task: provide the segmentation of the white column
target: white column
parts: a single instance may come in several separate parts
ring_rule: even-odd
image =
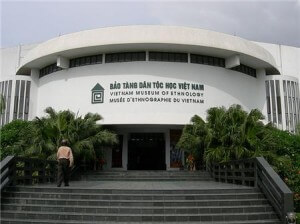
[[[28,119],[30,120],[34,119],[37,115],[38,105],[37,106],[38,100],[38,96],[39,78],[39,70],[37,69],[31,69],[31,81],[30,95],[29,106],[29,110]],[[43,109],[45,109],[44,107]]]

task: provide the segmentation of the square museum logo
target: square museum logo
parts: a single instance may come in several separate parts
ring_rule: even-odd
[[[91,91],[92,92],[91,99],[91,103],[94,104],[103,103],[104,101],[104,89],[98,82]]]

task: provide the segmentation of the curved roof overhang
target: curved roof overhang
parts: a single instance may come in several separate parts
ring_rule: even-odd
[[[225,58],[235,55],[239,55],[241,63],[252,67],[258,69],[262,68],[272,72],[274,74],[280,74],[273,57],[267,50],[252,42],[238,37],[212,31],[194,28],[171,26],[142,25],[138,26],[128,26],[101,28],[83,31],[60,36],[42,43],[28,52],[23,59],[21,64],[17,71],[17,75],[30,74],[30,69],[40,69],[52,63],[55,63],[58,56],[69,58],[74,58],[89,55],[110,52],[130,51],[141,50],[151,50],[195,53]]]

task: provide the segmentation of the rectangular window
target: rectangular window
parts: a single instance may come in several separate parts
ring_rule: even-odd
[[[288,114],[287,112],[285,116],[286,118],[286,130],[289,130],[289,119]]]
[[[294,131],[294,126],[293,115],[294,114],[290,113],[290,129],[293,133]]]
[[[138,53],[134,53],[136,52],[132,53],[131,54],[131,61],[139,61],[139,58]]]
[[[286,87],[286,82],[287,81],[283,80],[283,88],[284,96],[288,95],[287,94]]]
[[[56,63],[49,65],[41,69],[40,68],[39,74],[39,78],[40,78],[54,72],[62,70],[62,68],[58,67],[57,67]]]
[[[130,62],[132,59],[132,54],[129,53],[125,53],[125,62]]]
[[[287,91],[287,84],[286,80],[283,80],[283,86],[284,102],[285,115],[286,123],[286,130],[289,130],[289,124],[288,109],[288,101],[287,94],[288,96]]]
[[[166,52],[162,53],[162,61],[167,62],[169,61],[168,54],[169,53],[164,53]],[[179,60],[180,62],[180,58],[179,56]]]
[[[207,56],[201,55],[192,54],[190,55],[191,59],[191,63],[202,64],[208,65],[221,67],[225,67],[225,59],[216,57]]]
[[[265,81],[266,94],[267,110],[268,117],[268,121],[271,122],[271,112],[270,97],[269,82],[270,81]]]
[[[292,89],[293,95],[292,93],[293,101],[293,110],[295,115],[297,112],[296,96],[296,82],[292,82]]]
[[[290,81],[287,81],[287,88],[288,102],[288,106],[289,122],[289,126],[291,131],[293,131],[293,115],[292,102],[292,98],[291,83]]]
[[[105,63],[125,62],[140,61],[145,61],[146,59],[146,52],[123,52],[119,53],[114,53],[106,54],[105,59]]]
[[[299,87],[299,83],[296,83],[296,95],[297,109],[298,107],[297,112],[297,123],[300,124],[300,100]]]
[[[91,64],[96,64],[97,58],[96,56],[92,56],[91,59]]]
[[[18,119],[22,119],[23,117],[24,101],[25,85],[25,80],[23,80],[21,81],[20,96],[20,101],[19,106]]]
[[[98,55],[87,56],[71,59],[70,62],[70,68],[73,67],[78,67],[87,65],[100,64],[102,63],[102,54],[100,54]]]
[[[80,58],[76,58],[75,61],[75,67],[79,67],[80,65]]]
[[[84,66],[85,64],[85,60],[86,62],[85,57],[81,57],[83,58],[80,58],[79,66]]]
[[[2,95],[2,86],[3,82],[0,82],[0,92]]]
[[[86,57],[86,65],[90,65],[91,63],[91,57]]]
[[[175,54],[169,54],[169,60],[171,61],[175,61]]]
[[[119,62],[119,54],[112,54],[112,62]]]
[[[277,124],[276,110],[275,93],[274,80],[269,81],[271,82],[271,94],[272,106],[273,122],[273,123]]]
[[[14,113],[13,118],[14,120],[17,119],[17,115],[19,103],[19,94],[20,84],[20,80],[16,80],[15,93],[14,108]]]
[[[140,52],[139,51],[138,56],[139,61],[146,61],[146,52]]]
[[[203,64],[208,65],[209,65],[208,57],[207,56],[203,56],[202,59]]]
[[[102,53],[101,55],[97,55],[96,58],[96,64],[101,64],[102,62],[102,56],[103,58]]]
[[[279,124],[283,123],[282,122],[282,117],[281,102],[280,89],[279,80],[276,80],[275,83],[276,87],[276,91],[277,105],[278,121]]]
[[[184,53],[180,53],[166,52],[149,52],[149,61],[156,61],[173,62],[183,62],[187,63],[188,61],[188,54]]]
[[[254,77],[256,77],[256,69],[250,67],[242,64],[239,64],[241,65],[231,68],[231,70],[237,71],[248,75]]]
[[[49,66],[48,69],[48,73],[46,74],[53,73],[53,66]]]
[[[75,59],[71,59],[70,62],[70,68],[75,67]]]
[[[124,53],[120,53],[119,55],[118,62],[125,62],[125,54]]]
[[[27,120],[28,120],[29,109],[30,97],[30,92],[31,82],[29,81],[27,81],[26,86],[25,101],[25,107],[24,114],[25,112],[24,119]]]
[[[218,58],[213,57],[213,66],[219,66],[219,63],[218,60],[219,62]]]
[[[7,100],[7,95],[8,85],[8,81],[4,81],[4,87],[3,96],[5,107],[4,111],[2,112],[1,121],[1,125],[2,127],[5,123],[5,121],[7,106],[6,104]]]
[[[10,118],[10,114],[11,98],[12,84],[12,80],[10,80],[9,83],[8,92],[7,103],[6,112],[7,110],[6,121],[5,123],[7,123],[5,124],[9,123]]]

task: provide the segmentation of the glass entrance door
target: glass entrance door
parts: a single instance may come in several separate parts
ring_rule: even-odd
[[[128,143],[128,170],[166,170],[165,157],[165,140],[164,133],[131,133]]]

